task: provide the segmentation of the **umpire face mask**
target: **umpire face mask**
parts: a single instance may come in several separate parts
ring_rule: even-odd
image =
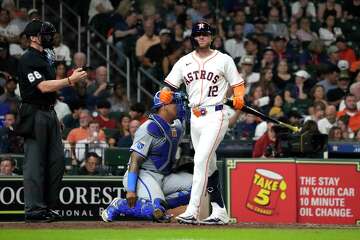
[[[53,45],[54,35],[56,31],[54,25],[48,22],[43,22],[41,28],[39,35],[41,41],[41,45],[44,49],[45,48],[53,49]]]

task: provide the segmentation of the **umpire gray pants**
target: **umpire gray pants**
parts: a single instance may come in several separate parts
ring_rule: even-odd
[[[37,110],[35,114],[34,130],[34,138],[26,138],[24,148],[25,152],[24,167],[23,171],[24,183],[25,214],[34,214],[56,206],[58,200],[60,187],[64,171],[64,150],[61,138],[60,125],[54,110],[45,111],[41,110]]]

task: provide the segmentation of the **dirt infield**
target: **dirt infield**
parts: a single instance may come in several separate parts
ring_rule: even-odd
[[[356,225],[325,225],[303,224],[270,224],[248,223],[241,223],[231,224],[224,226],[209,226],[191,225],[187,225],[175,223],[157,223],[146,221],[118,221],[110,223],[107,223],[100,221],[65,222],[39,223],[10,222],[0,222],[0,229],[104,229],[145,228],[204,228],[270,228],[293,229],[360,229],[360,226]]]

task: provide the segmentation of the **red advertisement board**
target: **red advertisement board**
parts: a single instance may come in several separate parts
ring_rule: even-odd
[[[325,224],[360,224],[360,164],[355,162],[326,162],[323,160],[314,161],[304,160],[299,161],[291,160],[287,161],[261,160],[250,160],[227,160],[228,170],[228,206],[230,215],[236,222],[283,223],[302,223]]]
[[[356,224],[360,219],[360,172],[357,164],[331,163],[297,163],[298,206],[298,223],[331,224]]]
[[[296,223],[296,178],[295,163],[258,163],[246,161],[233,161],[230,163],[228,162],[228,171],[228,200],[228,204],[231,218],[235,219],[238,222],[251,222],[274,223]]]

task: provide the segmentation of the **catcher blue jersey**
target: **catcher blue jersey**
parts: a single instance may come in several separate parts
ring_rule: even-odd
[[[182,124],[180,120],[175,120],[173,124],[169,125],[166,121],[156,114],[151,114],[148,120],[139,127],[135,134],[133,144],[130,148],[130,151],[134,151],[141,155],[145,160],[141,167],[143,169],[152,171],[167,175],[171,173],[172,167],[176,160],[175,157],[178,145],[184,133]]]

